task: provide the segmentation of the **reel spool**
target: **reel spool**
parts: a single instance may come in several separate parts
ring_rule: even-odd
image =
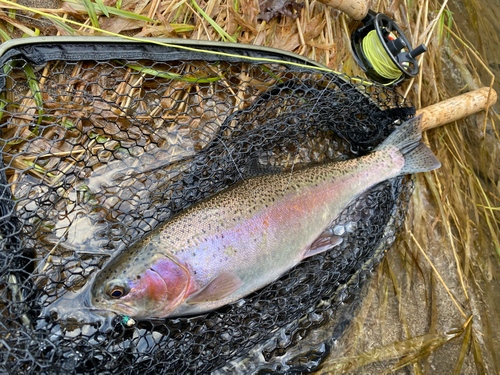
[[[422,44],[414,49],[402,31],[395,22],[394,20],[382,13],[376,13],[370,10],[367,15],[362,21],[364,25],[352,34],[351,42],[354,58],[369,78],[385,85],[397,85],[405,80],[417,75],[419,71],[418,63],[416,57],[428,50],[424,44]]]

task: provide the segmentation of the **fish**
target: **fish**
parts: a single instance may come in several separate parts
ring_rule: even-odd
[[[195,203],[138,240],[113,259],[102,269],[94,280],[90,290],[91,303],[97,309],[140,319],[159,319],[203,314],[234,302],[271,283],[305,259],[333,248],[342,242],[342,238],[327,230],[346,206],[375,185],[398,176],[433,170],[440,167],[440,163],[428,146],[421,142],[422,132],[422,117],[415,117],[397,127],[386,139],[369,154],[354,159],[317,165],[291,172],[262,174],[247,178],[205,200]]]

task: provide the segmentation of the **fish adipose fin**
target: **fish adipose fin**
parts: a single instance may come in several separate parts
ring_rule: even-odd
[[[329,230],[326,230],[310,245],[304,254],[304,259],[321,253],[326,251],[337,245],[341,244],[343,242],[343,238],[332,234]]]
[[[202,289],[190,297],[184,302],[190,305],[194,304],[203,303],[211,301],[215,301],[220,300],[228,296],[240,288],[243,283],[241,279],[237,276],[232,273],[228,272],[224,272],[220,274]]]
[[[278,174],[283,173],[283,169],[279,167],[275,166],[270,166],[261,164],[257,158],[253,158],[250,162],[246,167],[244,171],[243,176],[245,178],[258,177],[258,176]]]
[[[405,164],[398,175],[404,175],[428,171],[439,168],[441,164],[426,144],[420,142],[422,135],[422,115],[409,120],[395,129],[383,143],[376,147],[375,151],[382,151],[397,148],[401,152],[405,159]]]

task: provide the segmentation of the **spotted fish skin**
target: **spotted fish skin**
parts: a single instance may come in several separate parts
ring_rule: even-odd
[[[421,135],[421,122],[417,117],[402,125],[381,145],[370,154],[356,159],[316,166],[289,173],[266,175],[247,179],[220,193],[187,209],[133,245],[109,263],[96,279],[92,288],[92,302],[99,308],[125,314],[137,318],[160,318],[203,313],[233,302],[270,283],[304,259],[333,246],[318,245],[324,232],[350,202],[376,184],[400,175],[438,168],[440,164],[427,146],[419,142]]]

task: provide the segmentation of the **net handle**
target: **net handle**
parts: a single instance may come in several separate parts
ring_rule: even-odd
[[[423,131],[444,125],[470,115],[486,109],[495,104],[497,100],[497,93],[488,87],[484,87],[455,97],[450,98],[438,103],[416,111],[416,115],[423,114]]]
[[[360,20],[364,19],[367,14],[369,9],[367,0],[318,0],[322,3],[347,14],[351,19],[356,20]]]

